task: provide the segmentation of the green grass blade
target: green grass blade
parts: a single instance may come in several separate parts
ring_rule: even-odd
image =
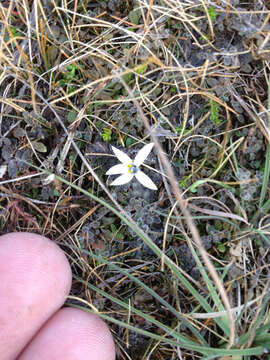
[[[71,303],[70,306],[82,309],[90,312],[96,314],[105,320],[112,322],[118,325],[126,328],[159,341],[186,349],[196,351],[206,356],[219,355],[233,355],[237,356],[252,355],[258,355],[262,353],[263,349],[262,347],[256,347],[248,349],[221,349],[209,347],[205,347],[198,345],[192,341],[184,337],[178,333],[162,324],[148,315],[118,299],[117,299],[103,291],[92,285],[88,283],[88,287],[121,306],[128,311],[132,310],[136,314],[150,321],[155,325],[156,322],[157,326],[162,325],[163,328],[168,330],[167,335],[175,337],[178,341],[171,340],[170,338],[164,337],[141,329],[130,325],[126,323],[113,318],[108,316],[101,313],[96,313],[95,311],[87,309]],[[85,281],[80,281],[83,283]]]
[[[137,278],[124,269],[110,262],[105,259],[100,255],[96,256],[98,255],[93,254],[88,251],[84,250],[80,250],[83,252],[95,258],[96,260],[106,264],[111,268],[123,274],[139,285],[142,288],[154,298],[157,300],[168,310],[182,323],[187,327],[202,344],[207,345],[207,343],[195,327],[190,324],[182,314],[173,307],[165,300],[161,297],[153,290],[150,288]]]
[[[260,196],[259,207],[260,209],[263,208],[263,202],[264,202],[268,187],[269,178],[270,174],[270,144],[267,144],[266,156],[264,172],[263,179],[263,181]]]
[[[200,272],[205,281],[206,284],[209,291],[209,294],[214,302],[217,309],[222,312],[226,312],[226,311],[215,288],[212,283],[209,277],[194,248],[192,246],[191,249],[194,258],[198,266]],[[224,333],[229,337],[230,332],[230,328],[229,323],[227,316],[223,316],[222,318],[215,318],[213,319],[219,327],[223,329]]]
[[[269,181],[270,173],[270,145],[268,142],[267,147],[266,156],[264,173],[263,178],[263,182],[260,195],[259,208],[262,208],[263,204],[267,191]],[[267,125],[268,131],[270,131],[270,77],[269,75],[268,82],[268,91],[267,110],[268,111],[267,116],[268,120]]]

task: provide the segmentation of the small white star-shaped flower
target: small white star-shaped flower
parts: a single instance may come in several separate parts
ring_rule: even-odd
[[[115,155],[121,163],[114,166],[109,169],[106,173],[106,175],[113,175],[122,174],[117,179],[113,181],[110,185],[122,185],[128,183],[135,176],[138,181],[143,185],[148,188],[153,190],[157,190],[156,186],[150,178],[140,170],[140,167],[143,163],[151,151],[155,143],[151,143],[146,145],[141,149],[139,151],[133,161],[128,155],[116,148],[112,146],[112,149]]]

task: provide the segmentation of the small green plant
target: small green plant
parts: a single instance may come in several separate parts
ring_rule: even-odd
[[[187,128],[187,126],[184,130],[183,132],[183,126],[181,124],[179,127],[175,127],[175,129],[177,133],[177,134],[181,134],[182,132],[182,130],[184,135],[188,133],[192,130],[191,128]]]
[[[130,21],[134,24],[138,25],[140,21],[141,16],[141,12],[140,8],[136,8],[138,9],[134,9],[130,11],[128,16]]]
[[[217,13],[213,7],[211,5],[210,8],[209,6],[207,10],[209,15],[209,16],[212,22],[213,21],[216,19],[216,18],[218,14]]]
[[[17,37],[22,36],[22,33],[17,29],[18,28],[14,26],[14,28],[13,26],[10,30],[12,34],[13,37]]]
[[[219,125],[221,122],[221,120],[219,116],[220,106],[218,103],[211,99],[210,100],[210,119],[214,124]]]
[[[136,142],[133,138],[129,137],[128,136],[125,140],[125,144],[127,148]]]
[[[106,142],[110,142],[111,140],[111,134],[112,136],[111,128],[105,128],[102,134],[101,135],[104,141]]]
[[[226,246],[222,243],[221,243],[219,244],[218,244],[217,248],[220,253],[225,253],[227,249],[226,250]]]
[[[78,79],[78,68],[73,64],[69,64],[71,65],[68,65],[64,72],[62,73],[62,77],[59,81],[58,84],[61,88],[62,87],[68,86],[68,93],[70,93],[74,91],[75,90],[73,85],[76,79],[77,81]]]
[[[21,31],[20,33],[16,26],[12,26],[14,27],[10,27],[10,32],[6,32],[4,39],[7,42],[11,41],[10,42],[13,50],[14,48],[15,50],[15,39],[21,37],[22,35]]]
[[[133,77],[133,73],[131,72],[128,73],[123,76],[124,81],[128,84],[132,81]]]

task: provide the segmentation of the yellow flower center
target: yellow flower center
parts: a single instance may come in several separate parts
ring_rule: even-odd
[[[139,169],[139,167],[133,164],[129,164],[131,165],[127,165],[128,169],[128,173],[133,174],[137,173]]]

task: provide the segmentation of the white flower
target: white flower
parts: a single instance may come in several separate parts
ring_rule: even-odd
[[[141,149],[139,151],[133,161],[128,155],[116,148],[112,146],[112,150],[118,159],[121,163],[114,166],[109,169],[106,173],[106,175],[111,175],[122,174],[118,178],[111,183],[111,185],[122,185],[128,183],[135,176],[138,181],[143,185],[148,188],[153,190],[157,190],[157,187],[149,177],[141,171],[139,167],[141,166],[151,151],[155,143],[151,143],[146,145]]]

